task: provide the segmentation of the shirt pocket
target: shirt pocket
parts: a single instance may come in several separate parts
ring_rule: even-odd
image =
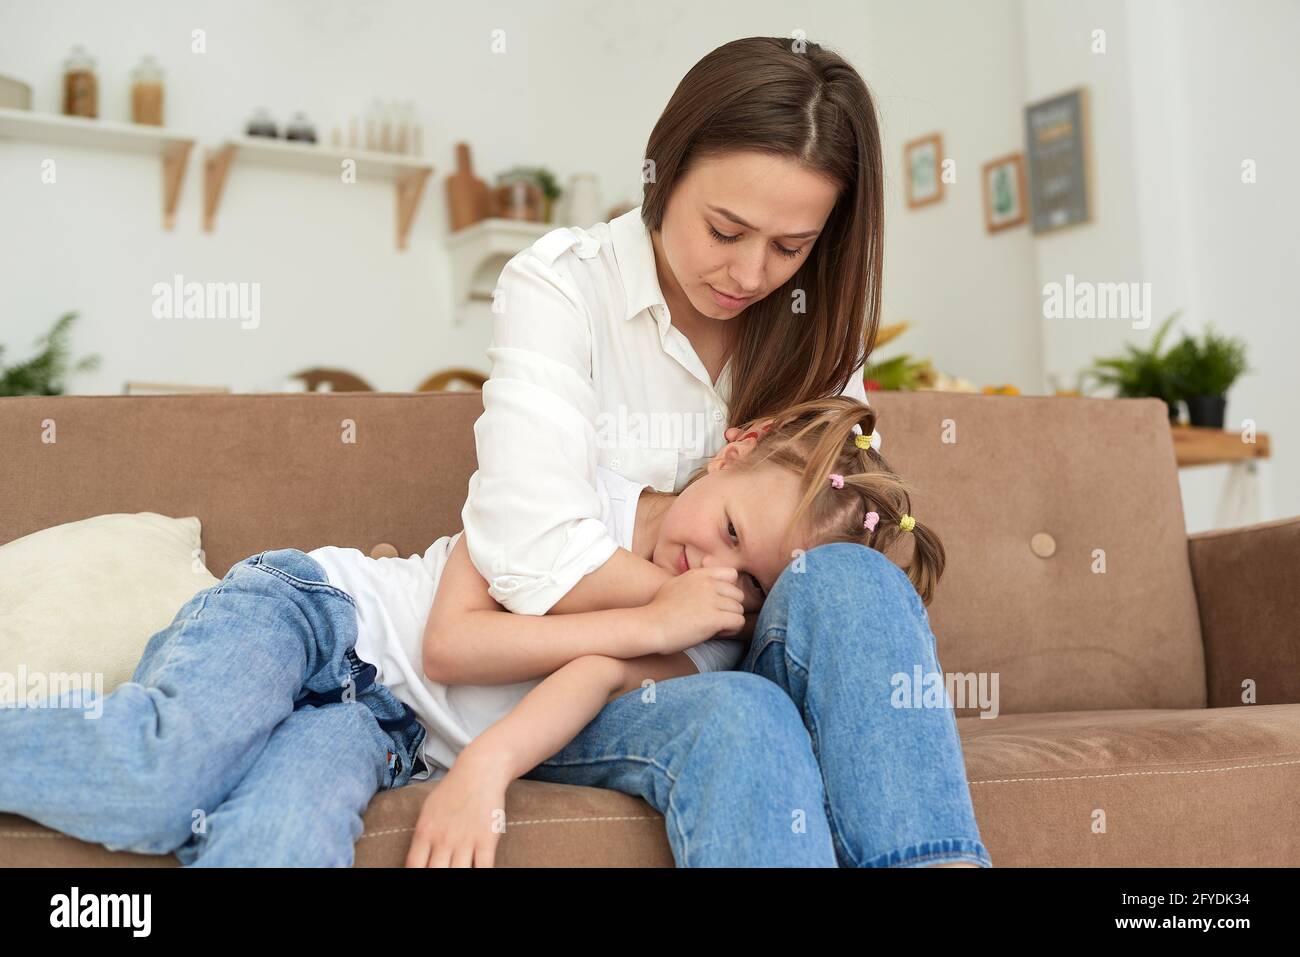
[[[658,448],[637,444],[630,440],[623,440],[600,450],[599,461],[602,466],[630,481],[648,483],[657,491],[666,492],[673,491],[676,478],[679,451],[672,448]]]

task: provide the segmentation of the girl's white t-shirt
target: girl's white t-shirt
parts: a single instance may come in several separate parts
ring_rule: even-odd
[[[444,776],[459,752],[474,738],[511,711],[542,678],[502,686],[447,685],[430,680],[423,672],[422,638],[437,586],[453,548],[463,532],[436,540],[423,555],[374,559],[355,548],[327,546],[306,553],[324,568],[330,584],[352,596],[356,605],[358,633],[355,654],[377,668],[377,679],[412,710],[427,733],[420,753],[428,771],[415,777],[436,780]],[[648,483],[635,482],[597,466],[596,487],[601,506],[602,520],[620,547],[631,549],[637,501]],[[737,639],[712,639],[685,650],[701,672],[733,669],[743,657],[746,643]]]

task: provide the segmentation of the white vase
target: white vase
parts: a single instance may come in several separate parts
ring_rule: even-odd
[[[604,220],[604,215],[597,176],[593,173],[575,173],[570,178],[566,194],[561,224],[586,228]]]

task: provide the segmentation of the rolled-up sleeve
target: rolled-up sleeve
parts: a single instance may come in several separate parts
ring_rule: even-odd
[[[596,394],[591,373],[591,329],[587,306],[568,278],[529,249],[510,259],[499,278],[491,341],[487,350],[491,373],[482,390],[483,412],[474,425],[478,467],[471,477],[462,516],[468,551],[475,567],[488,583],[490,596],[514,613],[543,615],[585,575],[603,565],[619,547],[603,521],[596,486]]]

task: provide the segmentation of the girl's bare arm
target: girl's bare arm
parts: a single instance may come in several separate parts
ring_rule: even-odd
[[[645,678],[660,680],[695,672],[695,666],[682,651],[627,660],[600,655],[584,655],[564,665],[533,688],[507,715],[472,740],[458,755],[447,774],[426,797],[417,820],[406,860],[407,866],[492,866],[504,819],[507,785],[564,748],[612,699],[639,686]]]
[[[566,664],[540,682],[508,714],[472,740],[456,759],[457,766],[463,761],[490,779],[505,784],[523,775],[564,748],[611,700],[640,687],[646,679],[657,681],[698,673],[695,663],[683,652],[623,659],[600,655],[585,655]]]
[[[511,613],[489,596],[488,585],[471,562],[463,534],[455,545],[440,578],[423,636],[423,667],[428,678],[447,684],[505,684],[542,677],[585,655],[603,655],[620,660],[653,653],[657,639],[652,622],[644,612],[644,602],[635,607],[617,607],[577,614],[519,615]]]
[[[619,548],[603,565],[583,577],[553,605],[549,614],[569,614],[616,608],[627,608],[643,605],[651,601],[663,583],[673,577],[670,572],[624,548]]]

